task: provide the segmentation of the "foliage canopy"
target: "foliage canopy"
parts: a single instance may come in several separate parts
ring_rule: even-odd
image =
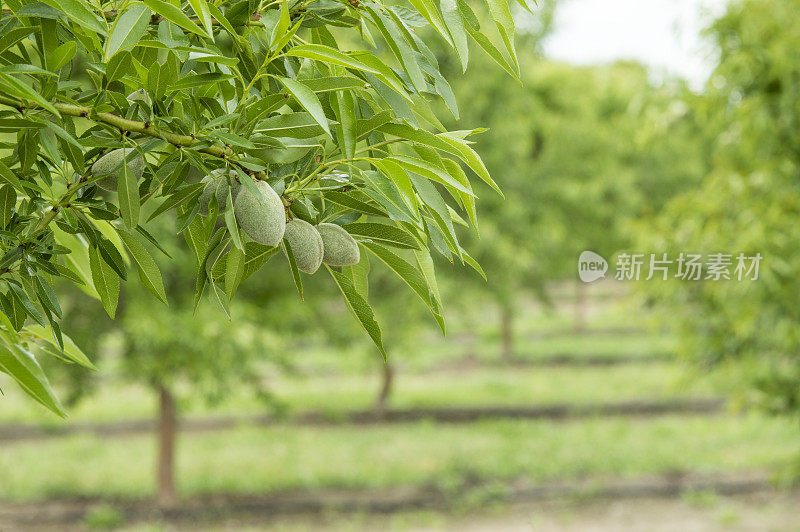
[[[518,78],[511,9],[506,0],[486,0],[495,29],[490,36],[482,32],[478,16],[465,0],[410,0],[411,7],[372,1],[290,0],[261,1],[149,0],[107,3],[87,0],[6,1],[0,17],[0,290],[0,370],[11,375],[27,393],[58,414],[64,412],[36,358],[43,353],[92,368],[91,362],[61,330],[60,282],[70,281],[100,301],[110,316],[116,315],[121,282],[134,270],[158,300],[169,300],[154,253],[167,253],[147,228],[147,222],[163,215],[174,217],[176,232],[183,234],[196,264],[195,309],[205,294],[225,315],[238,286],[281,250],[249,240],[237,221],[232,191],[239,188],[265,201],[257,181],[266,182],[280,196],[287,218],[339,224],[360,243],[362,262],[339,269],[326,267],[352,313],[385,356],[380,332],[366,297],[367,255],[372,255],[403,279],[445,329],[430,251],[476,266],[459,241],[454,225],[475,225],[475,198],[469,173],[499,190],[468,138],[476,131],[446,131],[430,105],[439,98],[456,118],[459,112],[450,86],[439,71],[437,59],[420,35],[436,34],[454,49],[463,68],[468,64],[468,36],[507,72]],[[115,167],[116,186],[97,186],[104,177],[91,169],[98,158],[124,147]],[[226,182],[227,197],[203,193],[207,185],[201,178],[212,175]],[[300,296],[303,281],[285,240],[283,245]]]

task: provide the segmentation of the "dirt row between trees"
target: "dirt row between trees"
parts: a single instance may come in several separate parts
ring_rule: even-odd
[[[363,425],[405,423],[428,420],[440,423],[466,423],[489,419],[567,420],[590,417],[617,416],[647,417],[672,414],[695,415],[714,415],[723,411],[724,400],[719,398],[697,398],[662,401],[633,401],[580,405],[561,404],[541,406],[466,407],[462,408],[446,407],[356,410],[338,413],[318,412],[306,412],[284,418],[267,415],[238,418],[232,416],[184,419],[178,422],[179,431],[186,432],[218,431],[248,424],[266,426],[282,423],[305,425],[331,425],[344,424]],[[0,426],[0,443],[67,436],[75,434],[93,434],[99,436],[125,436],[156,431],[156,422],[153,418],[106,423],[84,422],[54,427],[23,424],[9,424]]]
[[[110,506],[122,516],[127,524],[134,522],[163,521],[175,524],[196,525],[233,518],[269,518],[291,515],[323,515],[333,513],[364,513],[381,514],[417,510],[442,511],[456,509],[479,508],[491,503],[518,503],[559,500],[600,499],[674,498],[689,492],[713,492],[719,495],[735,495],[776,492],[763,472],[710,477],[680,474],[638,479],[592,479],[580,481],[531,484],[524,481],[508,482],[476,482],[446,491],[432,486],[387,489],[294,491],[262,495],[244,495],[220,494],[187,498],[169,508],[160,508],[149,500],[93,498],[47,500],[34,503],[0,503],[0,530],[12,529],[61,530],[78,529],[84,521],[86,513],[99,506]]]

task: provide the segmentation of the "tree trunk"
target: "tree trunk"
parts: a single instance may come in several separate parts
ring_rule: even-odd
[[[158,469],[158,484],[157,501],[160,507],[167,507],[173,505],[176,501],[176,495],[174,481],[174,454],[176,430],[176,413],[174,399],[169,389],[163,386],[159,386],[159,411],[158,430],[159,446]]]
[[[503,362],[509,363],[513,361],[514,355],[514,334],[513,311],[508,305],[502,305],[500,312],[502,341],[502,350],[501,355]]]
[[[588,306],[587,295],[587,287],[585,283],[581,281],[576,281],[575,313],[574,332],[577,333],[582,333],[586,331],[586,326]]]
[[[377,398],[375,406],[377,410],[385,410],[393,387],[394,371],[390,362],[386,361],[383,365],[381,389]]]

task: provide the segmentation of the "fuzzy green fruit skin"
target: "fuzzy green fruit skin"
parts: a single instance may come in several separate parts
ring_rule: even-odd
[[[97,185],[106,190],[113,191],[117,191],[117,184],[118,180],[122,175],[123,170],[120,164],[130,152],[130,148],[118,148],[104,155],[95,162],[91,168],[91,172],[94,177],[106,176],[97,181]],[[140,154],[127,163],[128,171],[132,172],[135,176],[137,181],[141,178],[144,171],[144,161]],[[119,166],[118,171],[113,170]]]
[[[227,206],[227,199],[229,190],[231,191],[232,199],[235,200],[240,189],[241,185],[233,179],[233,174],[231,174],[231,185],[226,177],[222,177],[225,171],[224,169],[216,169],[209,175],[203,178],[201,182],[209,183],[204,189],[199,199],[199,213],[205,217],[209,211],[209,203],[213,193],[216,197],[218,206],[220,211],[224,211]]]
[[[277,246],[283,239],[286,223],[284,205],[277,193],[265,181],[258,181],[254,184],[262,193],[264,197],[263,203],[247,188],[242,186],[236,198],[234,205],[236,219],[239,226],[249,238],[260,244],[270,246]]]
[[[360,260],[360,251],[357,243],[349,233],[345,229],[338,225],[330,223],[322,223],[316,226],[316,227],[322,238],[324,249],[323,263],[333,266],[347,266],[357,264]]]
[[[321,265],[324,254],[324,247],[322,238],[320,234],[314,226],[300,219],[293,219],[286,224],[284,237],[290,245],[298,268],[299,270],[309,274],[315,273]]]

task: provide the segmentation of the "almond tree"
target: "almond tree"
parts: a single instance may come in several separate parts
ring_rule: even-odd
[[[444,327],[431,250],[473,266],[453,227],[462,216],[475,224],[476,200],[471,181],[476,177],[500,191],[471,145],[472,131],[445,131],[430,104],[440,99],[454,116],[458,107],[425,40],[443,39],[467,68],[470,38],[512,76],[518,76],[511,9],[506,0],[488,0],[488,13],[495,26],[487,37],[470,5],[462,0],[412,0],[409,7],[369,1],[174,1],[6,0],[0,16],[0,225],[0,367],[34,398],[59,415],[65,414],[36,358],[47,354],[91,368],[91,362],[61,329],[62,310],[54,282],[59,277],[79,285],[115,316],[121,284],[134,270],[158,301],[169,301],[153,254],[162,251],[146,224],[161,215],[174,218],[196,261],[195,306],[208,297],[225,315],[239,286],[275,255],[286,255],[297,289],[303,293],[301,269],[311,271],[308,252],[324,253],[324,270],[344,296],[347,306],[385,357],[380,330],[366,297],[368,254],[401,277]],[[305,240],[284,228],[292,220],[304,220],[315,227]]]

